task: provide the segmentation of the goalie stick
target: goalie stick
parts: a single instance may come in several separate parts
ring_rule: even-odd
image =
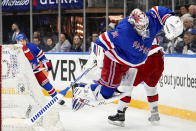
[[[120,95],[115,95],[112,97],[108,99],[98,100],[96,103],[95,101],[95,106],[99,105],[108,104],[120,99],[126,96],[129,96],[130,94],[130,92],[124,92],[122,93],[118,94]]]
[[[93,63],[95,64],[91,67],[86,69],[75,81],[71,83],[71,85],[67,87],[63,90],[61,91],[46,104],[37,112],[31,117],[29,121],[30,121],[31,124],[37,123],[35,122],[37,121],[43,116],[57,104],[55,103],[59,103],[57,102],[62,99],[67,93],[67,92],[70,88],[71,87],[75,84],[85,75],[91,70],[95,67],[96,67],[97,63]]]

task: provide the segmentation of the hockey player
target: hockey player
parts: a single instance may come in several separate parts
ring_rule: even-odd
[[[129,17],[124,18],[117,26],[114,30],[105,32],[98,37],[96,44],[100,46],[104,49],[105,54],[104,54],[102,71],[101,73],[101,77],[96,84],[89,84],[85,86],[84,91],[76,96],[73,103],[73,109],[79,109],[83,107],[82,104],[83,103],[88,105],[90,101],[98,101],[102,99],[107,99],[112,97],[117,88],[120,84],[123,75],[127,72],[130,67],[135,67],[144,64],[147,58],[149,52],[152,45],[153,40],[158,32],[163,28],[167,38],[171,40],[181,34],[183,30],[183,25],[179,17],[175,16],[173,12],[167,8],[159,6],[155,6],[151,9],[145,13],[138,9],[134,9],[131,13]]]
[[[42,50],[37,47],[34,43],[27,43],[27,38],[25,34],[21,33],[16,36],[16,40],[18,44],[22,44],[23,46],[23,50],[25,55],[29,61],[31,65],[36,78],[41,87],[46,90],[51,97],[53,97],[58,94],[57,93],[55,89],[51,84],[45,75],[42,71],[40,67],[39,61],[40,62],[43,64],[43,65],[46,71],[50,71],[52,69],[52,65],[49,61],[45,56]]]
[[[22,48],[24,53],[26,57],[29,61],[31,65],[36,78],[41,87],[46,90],[51,97],[53,97],[58,94],[57,93],[55,89],[51,84],[45,75],[40,67],[39,61],[40,62],[43,64],[44,68],[46,71],[50,71],[52,69],[52,65],[49,61],[45,56],[42,50],[37,47],[34,43],[27,43],[27,38],[25,34],[21,33],[16,36],[17,45],[18,44],[22,44],[23,46]],[[46,130],[51,130],[64,131],[64,129],[63,125],[60,120],[58,108],[48,112],[48,114],[40,119],[40,121],[38,121],[38,124],[44,128]],[[30,105],[28,110],[27,108],[26,116],[27,118],[31,117],[32,113],[36,113],[34,112],[36,108],[41,108],[42,105],[46,103],[46,101],[43,96],[40,99],[39,93],[33,91],[34,100],[35,100],[38,107],[33,107]],[[65,104],[64,103],[64,100],[60,100],[57,102],[61,105]],[[39,96],[38,98],[35,96]]]
[[[157,37],[156,39],[154,39],[151,49],[149,52],[148,57],[145,63],[146,64],[140,65],[142,66],[137,67],[137,74],[135,78],[133,86],[135,87],[136,86],[142,82],[144,82],[144,86],[147,94],[147,98],[149,103],[151,114],[151,116],[147,119],[151,122],[155,122],[160,120],[159,114],[158,111],[158,97],[157,88],[156,86],[161,76],[164,69],[164,64],[162,47],[159,47],[159,41]],[[129,103],[131,102],[131,94],[132,90],[130,90],[130,96],[127,96],[121,99],[120,99],[117,110],[117,114],[116,115],[112,115],[108,117],[108,121],[111,125],[112,124],[119,126],[124,126],[125,116],[125,112]]]

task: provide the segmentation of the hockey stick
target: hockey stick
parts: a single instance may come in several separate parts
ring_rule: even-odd
[[[71,83],[71,85],[67,87],[63,90],[59,92],[56,96],[45,105],[36,113],[30,118],[30,123],[33,124],[37,121],[43,116],[50,110],[54,107],[55,104],[65,96],[67,92],[70,88],[71,87],[75,84],[85,75],[91,70],[95,67],[96,67],[97,63],[96,62],[93,66],[85,70],[75,81]]]
[[[100,105],[108,104],[113,102],[117,100],[119,100],[124,97],[127,96],[131,95],[130,94],[130,92],[124,92],[119,95],[116,95],[108,99],[98,100],[99,101],[95,102],[95,106]]]

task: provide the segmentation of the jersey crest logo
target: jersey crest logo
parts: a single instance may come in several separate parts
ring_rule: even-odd
[[[143,52],[144,54],[148,54],[148,53],[150,50],[151,49],[145,48],[144,47]]]
[[[136,47],[138,42],[136,41],[135,40],[132,47]]]
[[[140,51],[142,51],[144,47],[144,45],[140,46],[139,52]]]
[[[144,44],[141,45],[138,41],[134,41],[132,47],[136,48],[134,49],[140,49],[138,50],[143,52],[141,53],[147,54],[149,54],[147,53],[151,50],[150,49],[146,47],[144,49]]]
[[[144,54],[146,54],[147,50],[147,48],[144,48],[143,51]]]
[[[137,43],[136,49],[140,47],[140,43]]]
[[[111,33],[113,35],[113,39],[114,38],[118,36],[118,31],[116,29],[116,31]]]

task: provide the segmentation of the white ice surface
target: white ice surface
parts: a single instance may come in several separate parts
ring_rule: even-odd
[[[111,104],[107,105],[103,105],[98,107],[84,109],[76,112],[72,111],[70,108],[64,108],[64,110],[60,112],[60,116],[61,120],[62,121],[66,131],[196,131],[196,122],[182,119],[165,115],[159,114],[161,119],[158,125],[152,125],[151,123],[146,120],[149,116],[149,111],[137,109],[138,108],[133,108],[129,107],[126,112],[126,116],[125,127],[120,127],[112,125],[107,122],[107,119],[108,115],[113,115],[117,112],[116,111],[117,104]]]

